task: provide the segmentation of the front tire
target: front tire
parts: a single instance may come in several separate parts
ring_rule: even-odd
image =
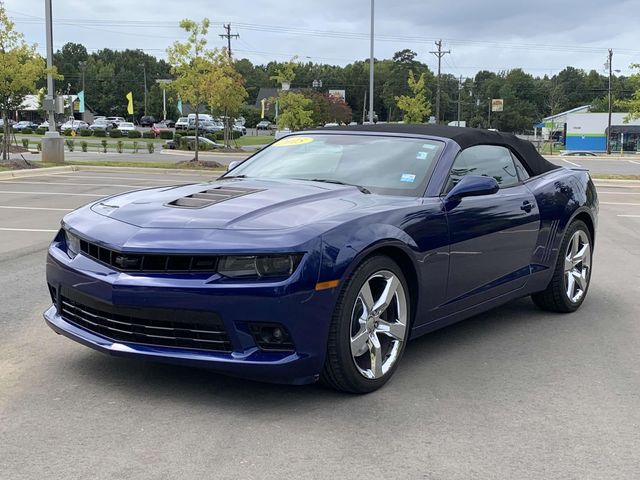
[[[321,376],[321,381],[326,385],[338,390],[354,393],[367,393],[382,387],[392,376],[402,356],[409,334],[411,317],[409,291],[403,272],[397,264],[387,256],[377,255],[366,260],[358,266],[342,289],[333,314],[329,334],[325,364]]]
[[[544,310],[563,313],[575,312],[582,304],[587,294],[591,276],[592,252],[592,238],[589,230],[584,222],[577,220],[569,225],[561,244],[553,276],[547,288],[543,291],[532,295],[532,299],[537,306]]]

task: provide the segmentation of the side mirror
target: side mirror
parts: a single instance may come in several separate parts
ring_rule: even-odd
[[[499,191],[499,186],[494,177],[468,175],[462,178],[445,197],[445,202],[458,202],[465,197],[491,195]]]
[[[229,171],[233,169],[241,163],[243,162],[237,160],[235,161],[230,162],[228,166],[227,171]]]

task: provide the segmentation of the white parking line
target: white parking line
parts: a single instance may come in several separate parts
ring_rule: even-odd
[[[640,215],[630,215],[620,214],[616,216],[618,217],[635,218],[640,218]]]
[[[562,161],[563,161],[574,166],[578,167],[582,167],[582,165],[575,163],[565,159],[562,159]]]
[[[54,233],[58,231],[59,230],[41,229],[36,229],[14,228],[8,228],[0,227],[0,231],[24,232],[35,232]]]
[[[28,210],[49,211],[61,211],[68,212],[74,210],[72,209],[60,208],[38,207],[34,207],[12,206],[1,206],[0,204],[0,209],[7,209]]]
[[[640,165],[640,162],[633,160],[629,160],[629,162],[639,165]]]
[[[89,175],[68,175],[56,174],[55,177],[57,178],[94,179],[92,178],[99,179],[119,180],[140,181],[155,182],[161,178],[156,179],[152,178],[129,177],[123,174],[125,176],[111,176]],[[160,176],[164,176],[165,181],[169,181],[170,182],[174,180],[178,183],[184,182],[184,181],[188,182],[192,179],[186,175],[183,176],[188,178],[178,180],[177,178],[167,178],[166,174],[154,174]],[[213,174],[208,178],[217,178],[217,172],[213,172]],[[38,178],[47,177],[47,175],[43,175]],[[205,181],[204,176],[200,179]],[[152,185],[158,185],[157,183]]]
[[[636,192],[623,192],[605,191],[598,191],[598,195],[602,194],[619,195],[640,195],[640,191]]]
[[[144,188],[149,186],[147,185],[137,185],[115,184],[108,184],[86,183],[59,182],[44,182],[22,181],[12,181],[0,180],[0,185],[5,184],[20,184],[41,185],[45,185],[47,186],[52,185],[75,186],[86,186],[109,187],[136,188]]]
[[[75,196],[98,197],[105,197],[105,194],[83,194],[77,193],[55,192],[41,192],[19,191],[6,191],[0,190],[0,194],[16,194],[39,195],[54,195]]]
[[[629,203],[611,202],[600,202],[600,205],[621,205],[636,206],[640,206],[640,203]]]

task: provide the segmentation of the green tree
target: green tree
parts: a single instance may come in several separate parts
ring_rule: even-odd
[[[618,100],[615,103],[619,108],[629,112],[625,119],[626,122],[640,118],[640,71],[630,76],[628,80],[629,85],[633,88],[633,92],[632,97],[628,99]],[[640,70],[640,64],[633,64],[632,68],[636,70]]]
[[[5,10],[4,4],[0,2],[0,108],[4,122],[3,129],[2,159],[7,161],[10,140],[9,133],[9,115],[10,111],[18,109],[24,100],[25,96],[36,92],[38,80],[46,75],[45,61],[36,53],[36,47],[27,45],[24,41],[23,35],[16,31],[14,23],[10,21]]]
[[[212,59],[212,68],[209,76],[210,88],[207,89],[208,98],[207,99],[209,106],[213,109],[221,110],[224,114],[225,121],[224,138],[225,146],[229,148],[231,127],[230,120],[231,116],[236,116],[239,112],[247,96],[247,92],[244,86],[244,79],[236,70],[226,50],[215,54]]]
[[[185,42],[176,41],[167,51],[168,60],[172,67],[172,72],[176,78],[169,87],[180,96],[183,102],[188,102],[195,113],[195,130],[196,136],[194,161],[199,161],[199,142],[198,138],[199,120],[199,111],[209,104],[216,87],[212,80],[215,74],[213,61],[218,52],[214,50],[207,49],[207,39],[210,23],[209,19],[205,18],[200,23],[187,19],[182,20],[179,25],[189,35]]]
[[[277,125],[279,129],[284,129],[288,128],[293,131],[304,129],[313,125],[313,102],[302,94],[293,92],[283,91],[278,96],[278,100],[280,113],[277,120]]]
[[[283,87],[284,90],[286,86],[292,84],[296,76],[296,68],[298,65],[297,58],[295,55],[291,60],[281,65],[274,75],[271,76],[270,79],[276,82]]]
[[[416,80],[412,70],[410,70],[408,76],[408,86],[413,96],[404,95],[396,97],[397,106],[404,112],[404,123],[422,123],[426,117],[431,113],[431,106],[426,98],[425,87],[425,75],[424,73]]]

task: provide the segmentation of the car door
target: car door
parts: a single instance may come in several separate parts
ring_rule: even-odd
[[[447,284],[447,304],[454,310],[463,309],[522,287],[528,279],[530,264],[539,231],[540,217],[535,198],[523,181],[529,177],[522,163],[509,149],[500,146],[480,145],[467,148],[458,155],[452,167],[443,194],[449,191],[465,175],[489,176],[495,178],[500,188],[496,194],[466,197],[450,206],[446,206],[450,240],[449,278]]]

